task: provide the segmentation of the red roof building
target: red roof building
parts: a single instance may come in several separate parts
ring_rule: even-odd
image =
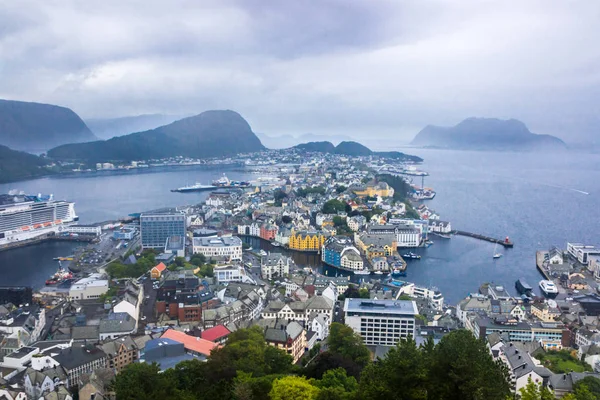
[[[160,278],[162,274],[166,269],[167,268],[165,264],[161,262],[159,264],[152,268],[150,272],[151,274],[151,278],[154,279],[160,279]]]
[[[216,343],[223,344],[227,339],[227,337],[232,333],[223,325],[217,325],[217,326],[207,329],[201,332],[201,337],[206,340]]]
[[[198,355],[208,357],[213,349],[221,347],[221,346],[217,344],[202,338],[188,335],[183,332],[177,331],[173,329],[168,329],[160,338],[167,338],[175,341],[184,344],[185,349],[190,352]]]

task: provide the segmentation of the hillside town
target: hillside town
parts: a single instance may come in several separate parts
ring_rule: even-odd
[[[600,378],[600,297],[597,290],[600,273],[600,249],[572,243],[564,250],[539,251],[538,267],[549,283],[556,283],[556,293],[549,289],[540,298],[523,282],[517,283],[516,291],[488,282],[457,304],[446,304],[440,290],[401,280],[420,261],[417,252],[453,234],[452,225],[421,200],[435,196],[434,190],[412,180],[416,167],[384,156],[355,156],[287,151],[270,152],[268,157],[247,157],[239,161],[258,176],[251,186],[212,189],[203,203],[144,212],[127,220],[89,226],[73,224],[74,233],[95,237],[90,246],[99,254],[94,261],[87,251],[88,260],[65,259],[65,267],[78,265],[76,276],[58,277],[40,290],[23,287],[0,287],[0,399],[115,399],[113,379],[132,363],[155,363],[164,372],[187,360],[206,361],[214,350],[226,346],[229,335],[253,327],[263,333],[265,344],[285,351],[297,366],[308,366],[319,353],[325,350],[332,323],[344,324],[361,337],[374,361],[385,356],[398,342],[411,337],[417,344],[436,343],[452,332],[464,328],[486,344],[491,355],[509,369],[511,390],[516,393],[532,381],[551,390],[558,398],[574,391],[578,382],[590,377]],[[297,262],[297,254],[310,256],[320,265]],[[104,261],[104,245],[118,249]]]

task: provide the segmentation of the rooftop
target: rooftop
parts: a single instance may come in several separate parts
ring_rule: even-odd
[[[212,247],[240,246],[241,246],[242,242],[240,238],[233,236],[227,237],[193,237],[193,246]]]
[[[415,301],[403,300],[370,300],[349,298],[345,300],[344,311],[347,312],[379,314],[387,314],[391,313],[396,314],[401,314],[418,315],[418,310]]]
[[[207,356],[209,356],[212,350],[221,347],[216,344],[208,340],[188,335],[183,332],[180,332],[173,329],[169,329],[160,337],[170,339],[180,343],[183,343],[186,349]]]

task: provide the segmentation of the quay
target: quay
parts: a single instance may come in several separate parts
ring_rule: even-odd
[[[551,280],[551,278],[547,269],[544,262],[546,254],[549,252],[545,251],[537,251],[536,254],[536,266],[539,272],[543,275],[546,280]]]
[[[504,246],[506,248],[511,248],[515,245],[507,238],[503,240],[490,237],[483,235],[468,232],[464,231],[456,230],[451,233],[457,235],[464,236],[486,241]]]

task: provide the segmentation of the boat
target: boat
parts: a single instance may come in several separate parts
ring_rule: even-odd
[[[251,246],[247,248],[246,251],[252,251],[253,250],[253,246],[252,248]]]
[[[430,232],[430,234],[432,234],[438,237],[445,239],[451,239],[451,236],[452,235],[439,232]]]
[[[45,281],[45,284],[49,286],[59,284],[65,281],[65,280],[73,278],[73,274],[70,272],[66,270],[60,265],[56,273],[52,275],[49,279]]]
[[[370,275],[371,272],[367,269],[361,269],[363,270],[358,270],[354,271],[354,274],[357,275]]]
[[[519,294],[524,295],[530,296],[533,290],[533,288],[526,282],[524,278],[519,278],[515,283],[516,290],[517,290]]]
[[[549,298],[553,298],[557,296],[558,294],[558,289],[554,283],[553,281],[547,280],[542,280],[539,282],[539,286],[545,296]]]
[[[402,257],[406,259],[420,259],[421,257],[420,255],[410,252],[408,253],[404,253]]]
[[[393,268],[391,275],[393,277],[395,277],[406,276],[406,272],[398,268]]]
[[[224,173],[223,176],[220,178],[212,182],[212,185],[217,188],[242,188],[249,187],[250,183],[249,182],[237,181],[233,181],[228,178]]]
[[[176,189],[172,189],[171,192],[178,192],[182,193],[189,192],[203,191],[215,189],[216,187],[213,185],[204,185],[200,183],[197,182],[196,184],[188,186],[184,186]]]
[[[493,259],[497,259],[502,257],[502,254],[497,252],[496,250],[497,248],[497,242],[494,248],[494,250]]]
[[[374,274],[379,275],[383,275],[384,273],[383,271],[379,270],[377,271],[375,271]]]
[[[267,252],[263,250],[260,250],[259,254],[262,256],[267,256]]]
[[[270,242],[272,246],[278,247],[282,245],[281,244],[275,241],[271,241],[273,242]]]

